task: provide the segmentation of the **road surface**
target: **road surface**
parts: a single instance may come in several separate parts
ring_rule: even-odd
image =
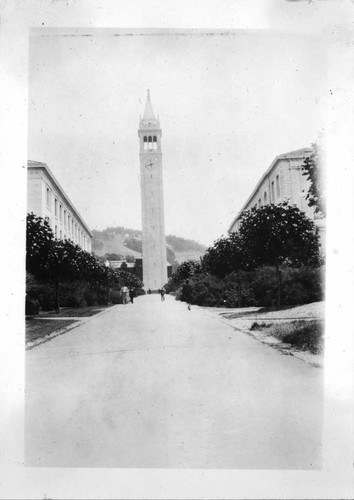
[[[67,333],[26,352],[26,396],[25,463],[30,466],[61,467],[193,468],[300,469],[321,468],[322,411],[323,403],[322,371],[290,356],[286,356],[223,323],[209,311],[194,307],[188,312],[186,305],[167,296],[164,303],[157,294],[138,298],[133,305],[117,305]]]

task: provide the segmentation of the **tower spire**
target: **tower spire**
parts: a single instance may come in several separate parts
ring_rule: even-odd
[[[149,121],[150,120],[156,120],[156,118],[152,108],[151,100],[150,95],[150,91],[148,88],[147,93],[147,98],[144,112],[143,116],[143,120]]]

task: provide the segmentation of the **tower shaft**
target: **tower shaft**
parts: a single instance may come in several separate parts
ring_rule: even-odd
[[[143,280],[145,289],[157,290],[163,286],[167,281],[166,239],[165,234],[163,189],[161,139],[162,133],[159,122],[153,113],[149,93],[148,94],[145,111],[140,123],[138,132],[140,147],[141,204],[142,210],[142,236],[143,270]]]

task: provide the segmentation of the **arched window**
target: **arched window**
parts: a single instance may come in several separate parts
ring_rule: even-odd
[[[153,149],[155,149],[156,151],[157,147],[157,137],[155,136],[153,136]]]
[[[264,205],[268,204],[267,203],[267,192],[264,192]]]
[[[148,139],[148,149],[150,149],[151,151],[152,147],[152,136],[149,136]]]
[[[143,147],[145,151],[147,148],[147,136],[144,136],[143,138],[143,142],[144,144]]]

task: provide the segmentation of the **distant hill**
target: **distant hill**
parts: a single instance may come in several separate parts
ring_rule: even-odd
[[[93,230],[92,250],[96,255],[101,256],[108,254],[114,254],[122,258],[126,258],[126,256],[137,258],[141,257],[142,241],[141,243],[142,234],[140,230],[128,228],[121,226],[109,227],[101,231]],[[169,262],[177,261],[179,263],[189,259],[199,259],[204,253],[207,247],[193,240],[186,239],[173,235],[166,235],[167,258]]]

